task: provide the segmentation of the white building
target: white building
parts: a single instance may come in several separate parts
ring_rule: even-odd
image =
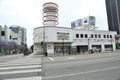
[[[42,27],[38,27],[34,29],[34,52],[37,53],[43,54],[43,50],[45,50],[48,54],[49,55],[58,54],[62,54],[62,53],[66,54],[71,52],[74,53],[80,53],[82,51],[89,51],[91,49],[101,49],[101,51],[113,50],[114,51],[116,50],[115,41],[115,35],[117,35],[117,33],[115,32],[110,31],[96,30],[87,30],[73,29],[64,27],[48,26],[40,26]],[[44,46],[43,44],[42,46],[41,42],[45,42]],[[43,49],[44,48],[46,49]]]
[[[19,45],[21,45],[21,34],[16,33],[11,30],[10,31],[10,40],[14,42]]]
[[[4,26],[0,25],[0,40],[3,41],[9,41],[9,32],[10,32],[8,27],[5,25]]]
[[[0,41],[4,41],[9,42],[7,41],[12,41],[17,42],[15,43],[21,45],[21,41],[23,43],[26,43],[26,39],[27,41],[26,36],[26,29],[19,26],[11,26],[10,28],[6,25],[2,26],[1,24],[0,27]]]
[[[22,27],[17,25],[12,25],[14,26],[10,26],[9,29],[11,30],[11,34],[12,40],[16,42],[17,44],[21,45],[21,43],[25,43],[26,45],[26,39],[27,41],[26,36],[26,29]]]

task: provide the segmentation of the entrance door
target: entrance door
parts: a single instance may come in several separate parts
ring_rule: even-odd
[[[84,51],[88,51],[88,46],[86,45],[79,45],[81,46],[77,46],[77,53],[80,53]]]

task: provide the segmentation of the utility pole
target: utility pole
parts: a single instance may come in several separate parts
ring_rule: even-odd
[[[113,42],[112,44],[113,39],[111,37],[111,51],[113,51]]]
[[[63,48],[62,47],[63,54],[64,56],[64,37],[62,40]]]
[[[90,52],[90,36],[88,39],[88,52]]]
[[[45,37],[45,25],[43,28],[43,55],[47,56],[46,50]]]

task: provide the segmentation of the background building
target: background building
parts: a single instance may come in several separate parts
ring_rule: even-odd
[[[4,24],[3,28],[1,24],[0,26],[0,40],[3,41],[8,41],[9,39],[9,35],[8,37],[9,33],[9,29],[6,24],[5,26]]]
[[[116,31],[118,35],[119,33],[120,35],[120,0],[105,0],[106,2],[106,7],[108,19],[108,27],[110,31]]]
[[[58,24],[58,5],[56,3],[50,2],[46,2],[48,3],[43,4],[43,25],[51,26],[54,25],[54,26]]]
[[[10,26],[9,29],[13,32],[15,33],[11,35],[13,36],[12,39],[12,40],[21,45],[21,43],[27,44],[26,43],[26,39],[27,41],[26,36],[26,29],[22,27],[18,26]]]
[[[72,22],[71,23],[71,28],[76,29],[90,30],[93,30],[97,28],[95,25],[96,21],[96,20],[95,16],[88,16],[74,21]]]
[[[8,27],[7,26],[7,25],[2,26],[1,24],[0,26],[0,53],[5,53],[6,51],[4,47],[5,46],[7,45],[6,42],[10,41],[9,36],[10,31]],[[2,46],[1,47],[1,45],[2,45]]]
[[[19,26],[12,26],[9,28],[8,26],[4,25],[5,26],[0,25],[0,53],[4,54],[11,53],[10,51],[14,50],[17,51],[17,48],[21,48],[20,47],[23,43],[26,44],[26,29]]]

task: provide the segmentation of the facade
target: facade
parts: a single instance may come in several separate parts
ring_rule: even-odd
[[[10,31],[8,27],[5,25],[4,26],[0,25],[0,45],[3,44],[4,41],[11,41],[9,39],[9,35]],[[4,53],[5,52],[5,48],[2,46],[0,46],[0,53]]]
[[[12,36],[13,41],[14,41],[20,45],[22,44],[20,43],[26,43],[26,39],[27,41],[26,36],[26,29],[22,27],[18,26],[10,26],[9,29],[15,34],[12,34],[13,38]]]
[[[86,16],[88,17],[81,18],[76,20],[72,22],[71,23],[71,28],[76,29],[80,29],[89,30],[93,30],[97,28],[96,26],[95,28],[96,20],[95,16]]]
[[[18,45],[21,45],[21,43],[26,43],[26,29],[25,28],[17,27],[11,27],[9,28],[8,26],[4,25],[5,26],[0,25],[0,54],[2,54],[6,53],[7,49],[5,49],[9,46],[13,46],[14,42]]]
[[[120,35],[120,0],[105,0],[106,2],[106,8],[107,12],[108,22],[109,30],[112,31],[116,31],[118,35],[119,33]]]
[[[101,49],[103,51],[109,51],[107,50],[111,51],[112,49],[112,51],[116,50],[115,39],[115,35],[117,35],[117,33],[112,31],[108,31],[94,30],[86,30],[74,29],[62,27],[50,26],[41,26],[43,27],[38,27],[34,29],[34,52],[36,53],[40,53],[41,55],[44,49],[43,49],[45,46],[45,51],[49,54],[47,55],[60,54],[75,53],[79,53],[83,51],[87,51],[86,52],[90,50],[91,49]],[[42,44],[41,43],[41,42],[45,42],[44,45]]]
[[[55,25],[54,26],[58,24],[58,5],[56,3],[50,2],[46,2],[48,3],[44,3],[43,6],[43,25],[51,26]]]
[[[0,24],[0,40],[3,41],[8,41],[9,39],[9,35],[8,37],[9,33],[9,28],[5,25],[2,27]]]
[[[120,35],[117,35],[116,38],[116,49],[120,49]]]

